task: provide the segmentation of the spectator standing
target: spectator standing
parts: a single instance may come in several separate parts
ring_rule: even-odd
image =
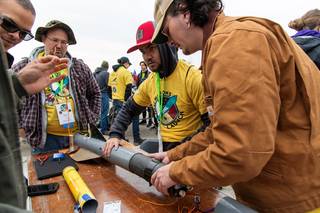
[[[109,110],[109,99],[107,91],[107,87],[109,79],[109,75],[108,71],[109,65],[107,61],[103,61],[100,67],[96,68],[94,75],[95,79],[96,79],[100,89],[101,95],[101,105],[100,124],[101,132],[106,135],[109,128],[108,120],[109,120],[108,116]]]
[[[320,10],[318,9],[314,9],[309,11],[300,18],[294,20],[289,23],[289,27],[297,31],[297,33],[291,37],[295,40],[295,41],[306,53],[317,66],[320,71]]]
[[[151,127],[154,125],[153,120],[152,122],[153,116],[152,107],[150,107],[148,106],[142,113],[142,119],[140,122],[140,124],[144,124],[147,123],[147,127]],[[147,64],[143,61],[141,61],[139,65],[140,65],[141,69],[141,71],[138,75],[137,80],[137,87],[139,87],[143,81],[145,81],[148,77],[150,73],[148,69]],[[148,119],[147,116],[147,111],[148,113]]]
[[[109,88],[109,95],[110,93],[113,101],[113,104],[115,108],[116,114],[120,111],[123,105],[123,103],[127,101],[128,99],[132,94],[132,90],[133,78],[131,73],[127,68],[132,65],[127,57],[122,57],[117,60],[118,64],[112,66],[113,70],[113,71],[110,75],[108,84]],[[134,140],[134,144],[137,145],[142,144],[143,140],[140,136],[139,119],[139,115],[136,115],[129,121],[132,122],[132,129]],[[124,131],[122,134],[124,139]]]
[[[76,44],[76,40],[72,29],[66,24],[57,20],[52,20],[47,23],[45,27],[39,27],[36,32],[35,39],[38,41],[43,42],[44,46],[37,47],[31,53],[30,57],[24,59],[12,67],[13,71],[18,72],[30,62],[46,56],[51,55],[61,58],[65,57],[69,59],[68,67],[54,74],[53,76],[65,76],[62,80],[51,84],[42,91],[36,94],[28,96],[24,101],[20,113],[19,125],[24,129],[28,143],[32,146],[34,154],[52,151],[62,149],[68,147],[70,136],[77,132],[88,130],[88,124],[95,124],[99,117],[100,112],[101,96],[99,87],[90,69],[82,60],[72,57],[68,51],[68,46]]]

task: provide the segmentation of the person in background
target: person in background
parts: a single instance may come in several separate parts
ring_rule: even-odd
[[[137,79],[137,89],[140,86],[143,81],[147,79],[150,73],[149,72],[147,65],[144,61],[141,61],[139,65],[140,65],[141,68],[141,72],[138,74]],[[147,127],[152,127],[150,126],[154,125],[152,119],[153,118],[152,107],[147,107],[142,113],[142,119],[139,124],[146,124],[147,122]],[[148,119],[147,116],[147,111],[148,113]]]
[[[139,87],[142,83],[143,82],[147,79],[150,73],[147,66],[146,62],[142,61],[139,64],[141,68],[141,70],[139,74],[138,73],[138,78],[137,87]]]
[[[320,207],[320,83],[320,73],[315,65],[304,52],[285,32],[279,24],[266,19],[255,17],[233,17],[224,15],[222,2],[218,0],[156,0],[154,14],[156,29],[152,41],[156,43],[169,42],[180,48],[187,55],[202,50],[203,85],[206,103],[211,122],[211,126],[188,141],[167,152],[154,154],[154,158],[161,159],[168,164],[157,170],[151,178],[152,184],[160,191],[167,194],[167,189],[177,183],[206,188],[231,185],[235,192],[237,200],[259,212],[308,212]]]
[[[31,52],[30,57],[24,59],[12,67],[13,71],[18,72],[30,62],[46,56],[51,55],[61,58],[68,57],[68,67],[54,74],[55,77],[61,75],[65,76],[62,80],[51,84],[39,93],[26,97],[22,105],[19,118],[19,126],[24,129],[28,143],[32,146],[34,154],[54,151],[68,147],[70,138],[75,133],[80,131],[84,132],[88,130],[88,125],[97,123],[100,113],[101,96],[99,87],[90,69],[82,60],[72,57],[68,51],[68,46],[76,44],[76,40],[72,29],[66,24],[57,20],[52,20],[47,23],[45,27],[39,27],[36,32],[35,39],[38,41],[43,42],[44,46],[38,47]]]
[[[132,71],[133,84],[132,88],[133,90],[137,88],[138,80],[138,75],[135,69]]]
[[[177,49],[173,46],[166,44],[157,45],[150,42],[154,31],[154,27],[153,22],[149,21],[140,25],[137,30],[136,37],[136,44],[127,51],[129,53],[138,49],[141,51],[144,60],[152,72],[149,76],[139,87],[133,97],[129,98],[119,113],[110,131],[110,137],[104,149],[104,154],[109,155],[113,147],[117,148],[120,143],[120,139],[123,139],[123,133],[127,128],[133,116],[139,115],[147,106],[152,105],[159,121],[158,134],[158,139],[153,140],[149,139],[145,140],[140,146],[141,149],[151,153],[158,152],[160,139],[161,140],[165,151],[187,141],[196,134],[204,129],[209,123],[208,114],[206,110],[201,82],[201,72],[193,66],[183,60],[178,60],[177,53]]]
[[[290,22],[288,26],[293,29],[297,31],[298,32],[294,35],[292,37],[297,44],[306,52],[311,59],[317,66],[320,71],[320,10],[318,9],[314,9],[309,11],[300,18],[294,20]]]
[[[117,121],[118,114],[124,104],[132,94],[132,88],[133,78],[131,73],[128,69],[131,64],[127,57],[122,57],[117,60],[118,64],[112,66],[113,71],[110,75],[108,84],[109,88],[109,94],[112,98],[115,109],[117,115],[115,119]],[[139,114],[135,115],[130,121],[132,124],[132,131],[134,140],[134,144],[137,145],[141,144],[144,140],[140,137],[139,118]],[[124,132],[123,132],[122,135],[124,139]],[[110,124],[111,126],[114,124]],[[109,134],[110,136],[111,130]]]
[[[100,124],[101,132],[106,135],[109,128],[108,120],[109,120],[108,116],[109,110],[109,99],[107,91],[107,87],[109,79],[109,75],[108,71],[109,65],[107,61],[103,61],[100,67],[96,68],[94,75],[95,79],[96,79],[100,89],[101,95],[101,105]]]

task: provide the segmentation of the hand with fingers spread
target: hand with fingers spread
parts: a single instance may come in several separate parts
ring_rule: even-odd
[[[121,139],[117,138],[109,138],[107,141],[103,151],[103,155],[107,157],[109,157],[113,148],[118,149],[120,142],[121,144]]]
[[[157,152],[159,153],[155,153],[151,154],[147,153],[145,155],[151,158],[153,158],[158,160],[165,164],[167,164],[171,162],[167,154],[167,152]]]
[[[164,194],[169,195],[168,192],[168,188],[170,188],[172,186],[177,184],[177,183],[173,181],[169,175],[169,171],[172,164],[172,163],[169,164],[164,166],[160,168],[152,175],[151,180],[152,185],[160,192]]]
[[[49,85],[55,82],[62,80],[66,75],[61,75],[55,78],[50,78],[51,74],[61,70],[67,68],[68,58],[59,58],[55,56],[46,56],[41,58],[40,58],[31,62],[22,69],[17,75],[18,78],[21,84],[28,93],[29,94],[34,94],[39,92]]]

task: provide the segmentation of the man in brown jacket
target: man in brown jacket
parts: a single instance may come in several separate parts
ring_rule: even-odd
[[[167,188],[177,183],[206,187],[232,185],[239,201],[246,204],[260,212],[306,212],[320,207],[320,74],[316,67],[308,57],[283,30],[279,25],[266,19],[251,17],[226,17],[222,12],[222,2],[218,0],[205,1],[199,0],[190,1],[184,0],[156,0],[155,11],[156,30],[152,42],[159,43],[169,41],[182,49],[185,54],[191,54],[199,50],[203,51],[202,65],[203,69],[203,83],[208,110],[211,114],[211,126],[194,137],[189,141],[165,153],[159,153],[154,156],[169,164],[155,172],[151,181],[160,192],[167,193]]]

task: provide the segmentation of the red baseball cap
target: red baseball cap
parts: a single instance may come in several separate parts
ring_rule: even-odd
[[[136,45],[132,47],[127,50],[127,53],[130,53],[138,49],[142,46],[146,44],[151,43],[151,41],[154,31],[154,24],[151,20],[140,25],[137,30],[136,35]]]

